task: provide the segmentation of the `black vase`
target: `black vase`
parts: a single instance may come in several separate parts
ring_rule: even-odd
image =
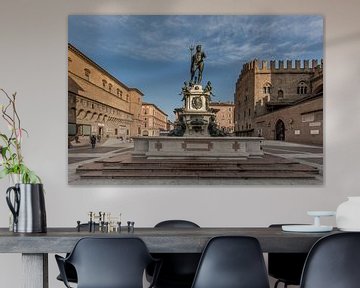
[[[43,233],[47,232],[46,217],[45,201],[44,197],[43,184],[15,184],[15,186],[8,188],[6,192],[6,200],[9,207],[12,213],[14,218],[13,225],[13,231],[23,233]],[[12,198],[11,196],[12,192],[14,194]]]

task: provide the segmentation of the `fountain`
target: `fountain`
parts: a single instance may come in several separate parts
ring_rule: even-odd
[[[169,136],[149,137],[134,137],[134,146],[133,157],[144,157],[148,159],[238,159],[258,158],[263,156],[263,152],[261,148],[261,143],[262,137],[232,137],[228,136],[222,131],[217,128],[215,111],[210,107],[212,92],[212,85],[209,80],[204,88],[201,83],[204,66],[204,60],[206,56],[202,49],[202,45],[197,45],[195,51],[193,47],[190,47],[191,63],[191,78],[189,82],[184,82],[180,95],[182,95],[183,107],[176,110],[178,118],[175,124],[175,128],[169,132]]]

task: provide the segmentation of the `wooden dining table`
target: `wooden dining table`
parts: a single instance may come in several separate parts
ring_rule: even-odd
[[[143,240],[151,253],[201,253],[209,239],[216,236],[231,235],[251,236],[257,238],[264,253],[273,252],[286,253],[290,252],[295,253],[299,253],[308,252],[317,240],[329,234],[338,233],[336,229],[331,232],[323,233],[305,233],[283,232],[280,227],[267,228],[263,227],[235,227],[213,228],[137,228],[129,232],[126,226],[119,232],[113,232],[109,233],[97,231],[95,232],[90,232],[86,229],[79,231],[75,228],[48,228],[47,233],[39,233],[23,234],[10,232],[5,228],[0,228],[0,253],[22,253],[23,288],[48,288],[48,253],[66,253],[71,251],[77,241],[84,237],[137,237]]]

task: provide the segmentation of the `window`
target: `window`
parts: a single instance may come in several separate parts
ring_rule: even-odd
[[[108,87],[109,92],[111,92],[112,88],[112,84],[110,83],[109,82]]]
[[[249,117],[251,114],[251,109],[249,108],[248,113]]]
[[[90,78],[90,70],[86,68],[84,69],[85,79],[87,79],[89,82]]]
[[[106,86],[107,82],[104,78],[102,81],[103,87],[104,89]]]
[[[268,82],[264,84],[263,89],[263,93],[266,94],[270,94],[272,89],[272,85]]]
[[[307,90],[308,88],[305,82],[303,81],[301,81],[298,85],[297,89],[297,93],[298,95],[302,95],[307,94]]]
[[[283,90],[278,90],[278,99],[283,99],[284,98],[284,94]]]

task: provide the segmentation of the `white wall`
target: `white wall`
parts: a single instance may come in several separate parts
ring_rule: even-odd
[[[185,218],[196,221],[202,226],[265,226],[275,222],[295,222],[312,221],[306,215],[306,210],[323,209],[333,209],[349,195],[360,195],[358,184],[360,158],[359,154],[360,92],[359,86],[360,66],[360,21],[358,17],[360,2],[356,0],[315,0],[309,1],[291,0],[217,0],[180,1],[162,0],[116,0],[112,1],[100,0],[2,0],[0,6],[0,86],[8,91],[17,91],[19,107],[24,127],[31,133],[26,141],[24,152],[28,164],[42,177],[47,192],[46,197],[48,226],[73,226],[78,219],[85,219],[88,210],[104,210],[123,213],[125,219],[135,220],[137,226],[151,226],[165,218]],[[72,14],[287,14],[320,14],[325,16],[325,119],[326,123],[325,156],[325,185],[318,187],[284,187],[280,186],[262,187],[232,186],[228,187],[186,186],[164,186],[144,187],[140,186],[76,187],[67,185],[67,15]],[[20,256],[1,254],[0,259],[0,271],[1,287],[20,287]],[[8,209],[5,203],[5,189],[8,185],[7,180],[1,180],[0,185],[3,196],[0,202],[0,226],[8,225]],[[54,280],[56,273],[54,259],[50,255],[50,287],[63,287]]]

